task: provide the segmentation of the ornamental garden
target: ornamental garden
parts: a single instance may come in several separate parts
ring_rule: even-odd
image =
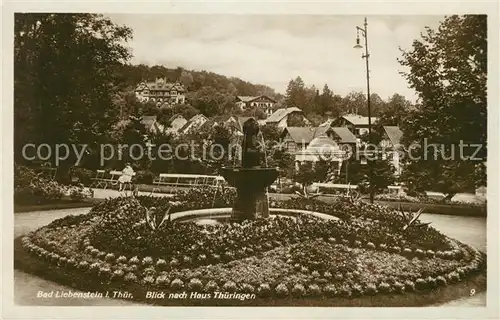
[[[195,188],[188,191],[177,191],[172,198],[140,196],[109,199],[95,205],[88,214],[64,217],[16,240],[15,262],[19,268],[80,290],[129,292],[132,298],[147,303],[166,305],[345,306],[422,306],[468,296],[472,288],[476,291],[485,290],[486,276],[486,255],[471,247],[444,235],[428,224],[421,223],[415,213],[367,203],[350,198],[340,198],[331,204],[315,199],[300,197],[284,201],[269,201],[271,217],[235,223],[227,219],[236,195],[232,189]],[[152,291],[186,299],[147,299]]]

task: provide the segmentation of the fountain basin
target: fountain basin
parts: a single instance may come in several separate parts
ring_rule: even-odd
[[[251,168],[233,167],[225,167],[221,169],[221,174],[229,185],[237,188],[250,189],[258,190],[263,189],[272,184],[277,178],[279,173],[277,168],[267,168],[255,167]]]
[[[186,222],[199,220],[204,222],[203,224],[213,223],[214,221],[219,223],[224,222],[229,222],[232,214],[232,208],[211,208],[209,209],[204,209],[190,210],[174,213],[171,216],[172,221],[176,220],[180,222]],[[338,220],[339,218],[334,216],[319,212],[295,209],[270,208],[269,210],[272,214],[271,217],[276,216],[283,216],[296,217],[302,214],[310,215],[327,220]]]

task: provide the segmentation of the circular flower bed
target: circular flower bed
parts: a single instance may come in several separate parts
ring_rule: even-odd
[[[405,222],[396,212],[384,207],[342,200],[332,204],[306,200],[294,200],[276,204],[282,207],[319,211],[341,217],[337,220],[325,220],[305,214],[294,217],[274,217],[264,220],[246,221],[240,224],[233,223],[200,225],[193,222],[170,221],[165,214],[192,209],[206,208],[217,202],[219,207],[230,206],[234,195],[222,194],[214,202],[203,189],[177,194],[174,199],[146,197],[109,199],[95,206],[89,214],[62,218],[22,238],[22,246],[33,255],[69,272],[82,273],[98,281],[104,286],[112,284],[119,287],[134,284],[149,290],[160,290],[173,293],[188,292],[211,294],[218,292],[245,294],[264,299],[307,298],[350,298],[429,291],[465,280],[472,275],[485,270],[485,256],[475,249],[443,235],[428,225],[404,228]],[[144,208],[157,208],[150,212]]]

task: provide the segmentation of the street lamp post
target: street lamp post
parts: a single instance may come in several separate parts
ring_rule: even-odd
[[[361,33],[365,40],[365,54],[362,55],[362,58],[366,60],[366,69],[367,91],[367,96],[368,118],[368,124],[369,142],[371,143],[372,139],[371,128],[371,107],[370,94],[369,71],[369,63],[368,40],[368,28],[367,19],[365,16],[364,23],[364,27],[356,26],[357,32],[356,44],[353,48],[360,49],[364,47],[360,44],[359,33]],[[374,194],[372,185],[373,171],[371,161],[367,158],[367,163],[369,167],[369,182],[370,188],[369,186],[370,196],[370,203],[373,203],[374,199]]]

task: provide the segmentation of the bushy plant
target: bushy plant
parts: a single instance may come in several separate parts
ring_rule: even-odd
[[[237,288],[237,285],[232,281],[226,281],[223,286],[223,290],[227,292],[236,292]]]
[[[295,297],[302,297],[304,296],[306,291],[305,287],[301,284],[295,284],[292,289],[291,292],[291,294]]]
[[[260,297],[266,297],[270,296],[271,292],[271,288],[269,284],[267,283],[261,283],[257,289],[257,292]]]
[[[190,280],[187,286],[190,291],[199,291],[203,288],[203,284],[200,279],[194,278]]]
[[[282,283],[281,283],[277,285],[275,289],[276,295],[279,297],[285,297],[289,295],[289,291],[286,285]]]
[[[213,280],[211,280],[207,282],[204,288],[204,291],[207,292],[214,292],[218,290],[218,284]]]

